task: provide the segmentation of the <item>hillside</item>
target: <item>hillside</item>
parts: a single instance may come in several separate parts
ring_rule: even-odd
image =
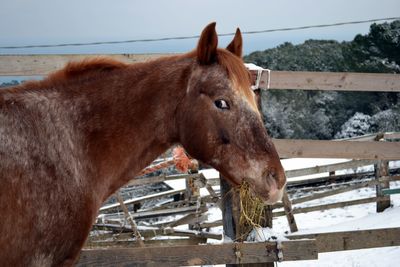
[[[350,92],[335,92],[280,90],[270,90],[262,95],[262,108],[265,118],[265,124],[271,135],[277,138],[293,138],[326,139],[350,137],[373,132],[386,131],[400,131],[400,93]],[[308,40],[302,44],[296,45],[285,43],[275,48],[254,52],[244,57],[245,62],[250,62],[272,70],[307,71],[354,72],[391,73],[400,73],[400,21],[395,21],[391,23],[371,24],[369,33],[365,35],[357,35],[351,42],[340,42],[329,40]]]

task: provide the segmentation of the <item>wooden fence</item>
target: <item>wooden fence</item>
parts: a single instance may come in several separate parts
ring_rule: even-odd
[[[270,79],[271,79],[270,88],[279,89],[329,90],[358,91],[400,92],[400,75],[394,74],[338,73],[272,71]],[[278,152],[282,158],[290,158],[294,157],[303,158],[343,158],[366,159],[383,159],[388,160],[399,159],[400,143],[367,142],[363,141],[357,142],[344,142],[312,140],[296,140],[274,139]],[[20,76],[45,75],[62,67],[69,61],[74,60],[80,60],[87,57],[97,57],[103,55],[0,55],[0,76]],[[132,54],[124,54],[122,55],[106,55],[125,62],[137,62],[150,60],[166,54],[144,54],[140,55]],[[263,72],[260,84],[261,88],[266,86],[267,74]]]
[[[182,244],[178,246],[129,248],[111,248],[106,250],[92,249],[83,251],[79,265],[88,265],[105,266],[117,264],[141,265],[145,264],[149,266],[156,265],[170,266],[229,263],[234,264],[260,263],[281,260],[315,259],[318,252],[322,252],[383,246],[400,245],[400,229],[390,229],[321,234],[302,236],[290,236],[292,240],[279,243],[232,243],[228,244],[193,246],[190,242],[177,239],[169,244]],[[284,140],[280,139],[273,139],[281,158],[344,158],[355,159],[355,161],[328,166],[321,166],[287,172],[288,177],[343,169],[362,164],[377,164],[377,180],[365,181],[343,188],[329,191],[293,200],[294,204],[367,186],[377,186],[377,195],[372,198],[353,201],[352,205],[375,201],[387,205],[388,197],[382,193],[388,188],[389,182],[399,180],[399,176],[389,176],[385,167],[387,160],[400,160],[400,142],[374,142],[368,137],[353,141]],[[400,75],[394,74],[337,73],[272,71],[270,77],[263,71],[259,87],[265,90],[269,81],[271,89],[331,90],[344,91],[400,92]],[[179,220],[162,224],[152,229],[139,229],[143,234],[151,237],[151,233],[161,235],[189,236],[196,242],[204,241],[208,238],[217,238],[221,236],[201,231],[202,229],[220,225],[221,222],[204,222],[205,203],[210,202],[220,205],[219,195],[211,187],[219,182],[205,180],[201,174],[185,175],[185,178],[200,181],[200,185],[206,188],[211,196],[200,199],[193,198],[197,204],[184,199],[175,203],[167,203],[156,209],[138,212],[130,216],[131,220],[180,213],[185,215]],[[0,55],[0,76],[42,76],[61,68],[69,61],[80,60],[87,57],[96,57],[100,55]],[[135,225],[113,228],[120,215],[111,215],[104,223],[98,223],[97,228],[120,232],[122,239],[116,241],[131,247],[133,242],[123,243],[133,235],[124,236],[123,230],[132,231]],[[121,201],[123,206],[147,201],[153,198],[164,197],[184,193],[191,195],[188,188],[184,190],[173,190],[151,196]],[[125,54],[121,55],[106,55],[130,63],[149,60],[162,56],[161,54],[141,55]],[[333,203],[334,206],[312,207],[275,212],[275,215],[292,214],[325,208],[341,207],[345,203]],[[174,179],[178,177],[160,176],[149,180],[133,180],[129,185]],[[102,208],[101,212],[115,212],[119,205],[113,204]],[[173,227],[188,223],[192,228],[187,231],[180,231]],[[88,246],[95,244],[96,236],[89,240]],[[391,138],[398,139],[400,134],[394,133]],[[293,240],[297,238],[310,238],[310,240]],[[153,245],[160,242],[148,242]]]

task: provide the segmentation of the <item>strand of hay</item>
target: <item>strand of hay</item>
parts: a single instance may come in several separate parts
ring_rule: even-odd
[[[244,238],[255,228],[260,228],[265,220],[265,205],[263,201],[259,198],[254,196],[250,191],[250,187],[247,181],[243,181],[241,185],[237,188],[240,198],[240,210],[241,210],[239,222],[239,230],[241,234],[242,234]]]

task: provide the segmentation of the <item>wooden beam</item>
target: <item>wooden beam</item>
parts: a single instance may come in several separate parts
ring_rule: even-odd
[[[375,202],[381,199],[381,197],[372,197],[368,198],[365,198],[348,201],[332,203],[330,204],[326,204],[308,207],[298,208],[294,208],[292,211],[293,214],[304,213],[315,211],[325,210],[327,209],[342,208],[348,206],[364,204],[368,203]],[[286,215],[285,211],[279,211],[277,212],[273,212],[273,216],[275,217],[282,216]]]
[[[381,182],[376,184],[376,196],[379,198],[376,204],[376,208],[377,212],[382,212],[386,209],[390,207],[391,203],[390,199],[390,195],[384,195],[382,191],[382,189],[390,188],[390,184],[389,181],[383,181]],[[375,179],[379,181],[380,177],[384,177],[389,175],[389,168],[388,161],[379,161],[375,166]]]
[[[319,193],[315,193],[311,195],[299,198],[292,199],[292,204],[298,204],[310,201],[317,199],[326,197],[346,192],[356,190],[361,188],[374,186],[380,183],[385,182],[396,181],[400,180],[400,176],[396,176],[392,177],[382,177],[381,179],[377,180],[371,180],[351,185],[347,186],[343,188],[334,189]]]
[[[182,179],[194,178],[198,178],[202,175],[197,173],[195,174],[183,174],[163,175],[147,177],[140,178],[133,175],[131,176],[131,180],[126,184],[123,186],[135,186],[140,185],[157,183],[166,181]]]
[[[388,228],[384,229],[363,230],[351,231],[308,234],[293,234],[286,237],[292,240],[303,239],[315,239],[317,244],[318,252],[320,253],[325,252],[329,252],[360,249],[393,246],[400,246],[400,228]]]
[[[180,189],[176,190],[170,190],[154,194],[148,195],[142,197],[125,200],[123,203],[126,205],[128,205],[142,202],[157,198],[165,197],[185,192],[185,189]],[[103,213],[107,211],[114,210],[120,207],[120,203],[115,203],[107,205],[101,207],[99,211]]]
[[[85,245],[83,249],[98,249],[102,247],[108,248],[112,247],[127,248],[138,247],[137,243],[131,240],[131,236],[128,236],[124,239],[115,239],[115,235],[111,236],[109,240],[88,240]],[[198,237],[183,238],[179,237],[179,239],[173,239],[170,237],[167,239],[145,240],[143,244],[147,247],[162,246],[180,246],[195,245],[202,244],[206,243],[207,239]]]
[[[394,74],[369,73],[333,72],[316,72],[294,71],[271,71],[270,82],[270,89],[291,89],[314,90],[324,90],[347,91],[359,91],[394,92],[400,92],[400,74]],[[261,77],[260,86],[263,89],[267,89],[268,76],[267,72],[263,72]]]
[[[351,169],[356,168],[361,166],[372,165],[377,162],[375,161],[377,160],[354,160],[345,162],[326,165],[316,166],[308,168],[290,170],[286,171],[285,172],[287,178],[294,177],[302,176],[320,173],[327,172],[338,171],[336,170]]]
[[[357,142],[351,141],[336,141],[314,140],[305,140],[273,139],[273,141],[281,158],[338,158],[361,159],[376,159],[395,160],[400,159],[400,142],[375,142],[361,141]]]
[[[277,261],[276,242],[260,242],[258,243],[236,243],[210,244],[195,246],[144,247],[145,248],[122,248],[100,249],[86,249],[82,250],[77,266],[145,266],[145,264],[153,264],[157,263],[161,266],[178,266],[197,265],[230,264],[261,263]],[[314,240],[295,240],[291,241],[282,241],[283,260],[287,261],[317,259],[317,248]]]
[[[104,56],[110,57],[116,60],[122,61],[127,63],[131,63],[147,61],[163,56],[171,55],[173,54],[110,54],[106,55],[94,54],[63,54],[61,55],[0,55],[0,76],[44,76],[61,68],[67,63],[71,61],[79,61],[88,58],[92,58]]]
[[[272,71],[271,74],[270,88],[277,89],[293,89],[316,90],[360,91],[400,92],[400,75],[396,74],[366,73],[349,73],[327,72]],[[106,55],[92,54],[73,54],[67,55],[0,55],[0,76],[43,76],[63,67],[68,61],[77,61],[91,57],[107,56],[128,63],[141,62],[151,60],[163,56],[174,55],[172,54],[110,54]],[[260,83],[261,88],[266,89],[268,77],[267,73],[263,72]]]

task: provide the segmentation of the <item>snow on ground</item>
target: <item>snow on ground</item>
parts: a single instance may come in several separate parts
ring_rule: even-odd
[[[296,214],[295,217],[299,230],[299,234],[330,232],[385,228],[400,227],[400,194],[391,195],[392,207],[381,213],[376,213],[376,203],[372,203],[300,214]],[[356,250],[326,253],[319,253],[319,260],[303,261],[283,262],[277,264],[278,266],[325,267],[365,266],[394,267],[400,266],[400,247],[386,247],[380,248]],[[371,197],[375,196],[375,188],[364,188],[296,205],[294,207],[304,207]],[[345,159],[287,159],[282,161],[285,170],[297,169],[349,161]],[[285,217],[283,216],[278,218],[274,218],[272,231],[275,233],[283,233],[290,230]],[[218,208],[214,207],[209,209],[208,216],[208,221],[215,221],[222,218],[221,212]],[[373,165],[353,170],[346,170],[340,173],[362,172],[373,170]],[[203,172],[207,179],[218,177],[218,173],[214,170],[204,170]],[[175,189],[181,188],[184,184],[184,181],[177,182],[170,181],[166,182]],[[390,162],[390,168],[400,168],[400,161]],[[297,179],[307,179],[325,175],[326,173],[317,175],[302,177]],[[391,182],[391,188],[400,188],[400,182]],[[222,227],[212,229],[213,232],[218,232],[222,233]],[[202,195],[206,193],[202,190]],[[263,234],[268,235],[268,231]]]

